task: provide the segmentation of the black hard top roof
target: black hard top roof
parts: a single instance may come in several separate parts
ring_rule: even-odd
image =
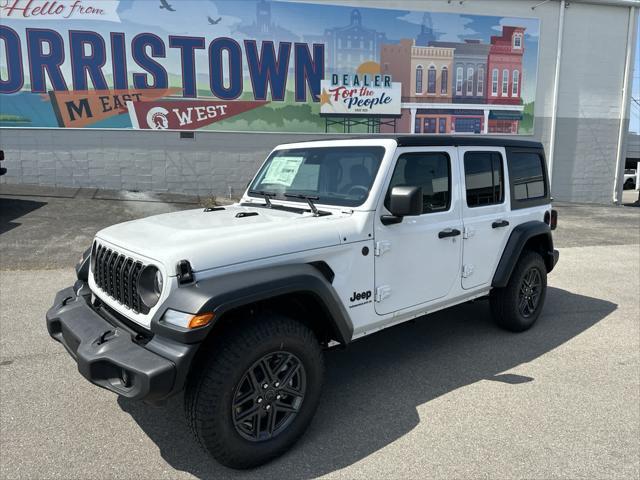
[[[543,147],[540,141],[515,139],[507,137],[497,137],[474,135],[476,136],[444,135],[409,135],[407,136],[394,136],[399,146],[445,146],[449,145],[456,146],[492,146],[530,148],[534,148],[539,149]]]
[[[399,147],[428,146],[491,146],[542,149],[543,147],[542,143],[538,141],[516,139],[508,137],[478,135],[468,136],[459,135],[427,134],[414,134],[412,135],[365,135],[367,136],[346,135],[342,137],[320,138],[311,141],[356,140],[389,139],[394,139]],[[309,142],[305,141],[301,143]]]

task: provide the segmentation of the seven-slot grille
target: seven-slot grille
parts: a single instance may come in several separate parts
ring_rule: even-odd
[[[138,290],[138,279],[144,266],[141,262],[135,260],[105,246],[97,244],[93,251],[95,258],[93,262],[93,277],[95,282],[99,288],[120,303],[136,312],[148,313],[148,308],[142,303]]]

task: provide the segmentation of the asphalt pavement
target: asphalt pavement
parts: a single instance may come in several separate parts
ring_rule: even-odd
[[[73,264],[100,227],[157,213],[195,207],[203,199],[90,190],[31,188],[2,185],[0,189],[0,478],[120,478],[124,479],[171,478],[342,478],[346,479],[483,478],[640,478],[640,208],[559,205],[559,227],[554,236],[561,260],[549,277],[549,291],[543,314],[534,328],[522,334],[509,334],[492,325],[486,300],[473,302],[380,332],[353,343],[347,350],[328,350],[326,388],[317,414],[307,434],[289,453],[267,465],[244,473],[230,470],[209,459],[192,438],[184,420],[180,397],[160,408],[122,399],[85,381],[62,346],[49,338],[43,317],[57,291],[74,282]]]

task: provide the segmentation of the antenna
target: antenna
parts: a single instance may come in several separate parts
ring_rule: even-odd
[[[549,2],[551,0],[543,0],[543,1],[531,7],[531,10],[535,10],[538,7]]]

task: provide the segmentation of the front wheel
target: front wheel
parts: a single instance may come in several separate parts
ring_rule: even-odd
[[[541,313],[546,295],[547,279],[547,273],[545,264],[540,254],[532,251],[522,253],[506,287],[493,289],[490,296],[490,301],[493,318],[499,326],[511,331],[520,332],[529,329],[536,321]]]
[[[285,452],[305,431],[315,413],[320,397],[324,368],[321,348],[313,332],[299,322],[277,315],[265,315],[230,331],[217,341],[203,364],[194,367],[202,370],[189,381],[185,397],[186,414],[192,429],[202,446],[221,463],[232,468],[251,468],[262,464]]]

